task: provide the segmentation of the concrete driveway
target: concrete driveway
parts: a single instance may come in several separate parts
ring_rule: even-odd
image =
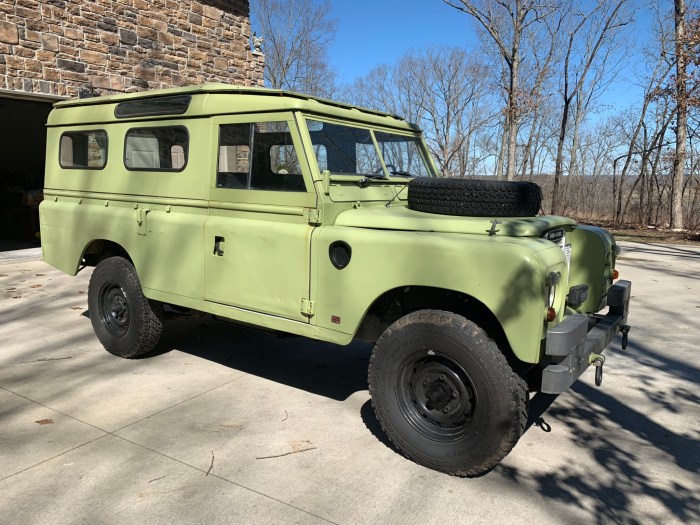
[[[620,277],[633,281],[630,345],[626,353],[617,344],[608,351],[603,388],[595,388],[591,369],[566,395],[534,397],[529,428],[515,449],[493,472],[476,479],[452,478],[416,465],[400,456],[385,439],[373,414],[366,389],[366,371],[371,348],[358,344],[342,348],[301,338],[279,338],[218,323],[207,317],[168,322],[162,353],[146,359],[122,360],[103,351],[85,314],[89,269],[71,279],[39,261],[36,255],[0,254],[0,523],[368,523],[700,523],[700,355],[698,348],[700,305],[700,247],[623,244]]]

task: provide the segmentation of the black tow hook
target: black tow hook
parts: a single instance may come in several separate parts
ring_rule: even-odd
[[[621,346],[623,350],[626,350],[628,343],[628,334],[629,332],[631,327],[629,325],[625,325],[621,327],[622,339]]]
[[[605,356],[598,354],[591,354],[589,357],[589,363],[596,368],[595,375],[595,383],[597,387],[601,386],[603,378],[603,367],[605,360]]]

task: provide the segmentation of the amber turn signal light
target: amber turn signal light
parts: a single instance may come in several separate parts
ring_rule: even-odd
[[[615,280],[618,279],[619,275],[619,274],[618,270],[614,269],[612,273],[612,277],[614,281]]]
[[[550,307],[548,307],[546,313],[546,318],[547,322],[551,322],[555,320],[556,316],[556,312],[554,308]]]

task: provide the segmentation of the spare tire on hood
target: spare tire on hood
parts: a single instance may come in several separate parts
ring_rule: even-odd
[[[408,186],[408,207],[413,210],[436,214],[459,216],[490,217],[525,217],[537,215],[542,205],[542,195],[540,187],[534,183],[522,181],[510,181],[421,177],[412,179]]]

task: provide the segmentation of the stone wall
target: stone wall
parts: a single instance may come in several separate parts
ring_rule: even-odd
[[[262,85],[263,56],[250,48],[249,0],[3,0],[0,4],[0,89],[74,97],[80,94],[108,94],[212,82],[224,82],[241,85]]]

